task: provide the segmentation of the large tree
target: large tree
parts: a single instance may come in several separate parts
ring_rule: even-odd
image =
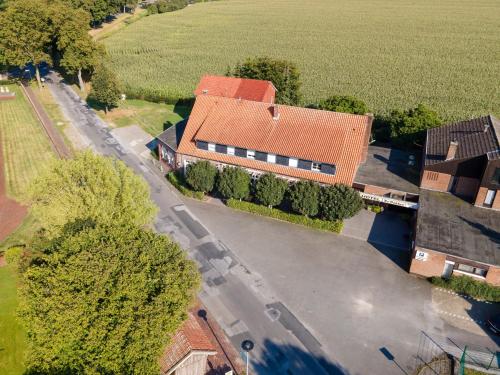
[[[332,186],[322,187],[320,195],[320,214],[322,218],[333,221],[346,219],[351,217],[358,213],[363,208],[363,201],[358,192],[349,186],[341,184],[337,184]]]
[[[243,63],[238,64],[233,71],[227,73],[236,77],[247,78],[271,81],[276,88],[276,101],[281,104],[294,105],[298,104],[300,100],[300,74],[298,69],[294,63],[284,60],[278,60],[267,57],[256,57],[258,58],[248,59]]]
[[[299,181],[290,186],[289,191],[289,197],[291,204],[293,210],[306,216],[314,216],[318,213],[319,205],[319,194],[320,188],[318,184],[311,181]]]
[[[313,106],[321,110],[325,110],[337,112],[349,113],[363,115],[367,113],[368,109],[365,103],[361,100],[351,96],[338,95],[334,95],[327,98],[319,102],[317,106]]]
[[[95,67],[92,77],[92,87],[89,98],[96,101],[96,102],[104,107],[106,113],[113,107],[117,105],[120,98],[120,85],[115,73],[108,68],[102,62]]]
[[[249,174],[243,169],[238,167],[225,167],[219,175],[217,183],[217,188],[219,192],[224,198],[229,199],[231,198],[236,199],[243,199],[249,196],[250,190],[250,183],[251,179]]]
[[[67,225],[58,237],[49,241],[43,240],[35,242],[30,250],[31,254],[21,267],[20,315],[28,334],[28,367],[33,373],[58,374],[159,374],[158,360],[164,347],[185,318],[189,306],[192,302],[198,289],[200,282],[196,266],[179,246],[164,236],[134,226],[117,224],[102,226],[79,221]]]
[[[29,189],[29,200],[33,214],[42,225],[48,236],[54,236],[61,231],[66,223],[81,219],[103,223],[130,223],[140,226],[151,223],[156,212],[156,208],[150,199],[148,184],[122,162],[113,158],[99,156],[87,150],[70,160],[55,160],[52,166],[34,180]]]
[[[53,30],[47,5],[43,0],[16,0],[14,1],[9,1],[5,10],[0,13],[0,50],[3,50],[3,54],[5,59],[8,64],[20,67],[24,67],[29,64],[33,64],[35,68],[35,73],[38,84],[41,86],[41,80],[39,66],[42,62],[51,63],[51,58],[48,52],[52,36]]]
[[[288,186],[288,184],[286,180],[278,178],[272,173],[267,173],[260,176],[256,183],[255,188],[255,197],[258,202],[271,208],[278,205],[282,202],[283,198]]]
[[[215,178],[217,174],[217,169],[210,162],[206,161],[198,161],[194,163],[187,166],[186,173],[186,181],[195,191],[199,191],[207,193],[213,190],[215,182]]]

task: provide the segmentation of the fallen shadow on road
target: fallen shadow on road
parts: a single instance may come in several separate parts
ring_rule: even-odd
[[[264,360],[258,362],[252,361],[253,366],[255,370],[255,374],[286,374],[290,373],[297,374],[321,374],[314,370],[321,367],[326,374],[333,375],[354,375],[348,371],[338,363],[333,363],[323,356],[317,356],[298,347],[293,345],[277,343],[267,338],[264,342]],[[287,372],[288,368],[291,371]]]

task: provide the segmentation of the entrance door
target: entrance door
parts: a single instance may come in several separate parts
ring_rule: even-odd
[[[449,278],[451,275],[453,271],[454,265],[456,263],[449,261],[445,261],[445,263],[442,275],[443,278]]]

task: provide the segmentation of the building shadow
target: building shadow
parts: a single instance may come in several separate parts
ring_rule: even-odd
[[[254,369],[251,373],[266,375],[271,374],[289,374],[316,373],[321,374],[322,369],[326,374],[333,375],[354,375],[338,363],[334,363],[323,356],[317,356],[294,345],[278,343],[266,338],[263,345],[264,350],[263,356],[265,359],[261,361],[252,361],[252,365]]]
[[[459,218],[470,226],[478,230],[484,235],[492,242],[498,246],[500,246],[500,232],[492,228],[490,228],[480,223],[472,221],[462,216],[459,216]],[[500,247],[496,249],[500,251]]]
[[[409,182],[414,185],[418,186],[420,181],[420,166],[421,160],[419,153],[415,152],[409,152],[392,148],[385,148],[379,147],[380,152],[375,151],[373,154],[373,158],[385,164],[388,171],[397,176]]]
[[[173,112],[177,114],[183,118],[183,119],[187,119],[189,116],[193,107],[195,100],[194,96],[193,98],[179,99],[175,104],[173,110]]]

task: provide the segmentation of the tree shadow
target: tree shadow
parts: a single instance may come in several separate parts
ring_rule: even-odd
[[[348,375],[351,373],[341,365],[337,363],[333,363],[322,355],[317,356],[294,345],[277,343],[270,339],[266,339],[263,344],[264,352],[262,356],[265,359],[258,361],[251,361],[256,374],[268,374],[285,373],[289,374],[316,373],[320,374],[323,371],[330,375]]]
[[[185,119],[189,116],[192,110],[195,100],[194,96],[193,98],[180,99],[175,103],[174,107],[173,112]]]

